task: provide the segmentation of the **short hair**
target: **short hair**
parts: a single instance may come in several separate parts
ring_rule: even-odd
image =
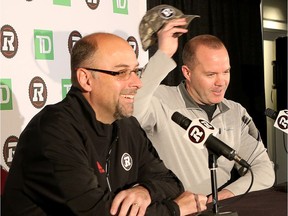
[[[196,52],[198,47],[201,46],[205,46],[214,49],[219,49],[225,47],[224,43],[217,37],[212,35],[206,34],[202,35],[195,36],[186,43],[182,52],[182,56],[183,64],[188,66],[191,70],[192,69],[196,66],[197,61]]]
[[[76,42],[72,49],[71,54],[71,58],[70,62],[71,66],[71,81],[73,86],[79,87],[79,85],[76,74],[77,68],[86,66],[86,68],[89,61],[90,61],[92,57],[95,53],[97,49],[97,44],[95,41],[89,40],[89,37],[85,37]]]

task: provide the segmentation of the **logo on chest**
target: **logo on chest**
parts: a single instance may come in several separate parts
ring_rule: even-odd
[[[133,162],[132,158],[128,153],[124,153],[121,158],[121,164],[123,168],[127,171],[128,171],[132,168]]]

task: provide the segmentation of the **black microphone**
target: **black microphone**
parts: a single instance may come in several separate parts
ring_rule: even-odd
[[[278,112],[273,110],[269,108],[267,108],[264,113],[265,115],[265,116],[269,117],[274,120],[276,120],[277,116],[278,116]]]
[[[265,115],[275,120],[274,125],[274,127],[282,131],[287,134],[288,134],[288,109],[282,110],[281,110],[278,112],[273,110],[269,108],[268,107],[265,111]]]
[[[178,112],[176,112],[172,115],[171,119],[176,123],[188,132],[187,137],[188,135],[189,140],[198,147],[204,146],[213,153],[218,156],[223,156],[229,160],[234,160],[242,166],[249,169],[250,165],[236,153],[236,151],[214,136],[213,135],[213,131],[215,134],[216,128],[204,119],[199,118],[192,121]]]

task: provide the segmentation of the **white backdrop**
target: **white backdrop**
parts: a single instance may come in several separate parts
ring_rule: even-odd
[[[142,17],[146,11],[146,0],[20,0],[0,0],[0,47],[1,51],[0,58],[0,98],[1,120],[1,165],[8,172],[18,140],[20,134],[32,117],[42,109],[45,105],[54,103],[63,99],[70,87],[70,50],[74,43],[80,38],[88,34],[98,31],[114,33],[126,39],[134,48],[141,66],[146,65],[148,58],[148,53],[143,51],[138,33],[138,26]]]

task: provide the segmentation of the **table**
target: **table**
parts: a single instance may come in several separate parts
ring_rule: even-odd
[[[287,183],[273,187],[269,189],[259,191],[251,192],[247,194],[237,201],[237,199],[240,197],[238,196],[228,199],[219,201],[218,205],[219,207],[219,215],[226,215],[223,213],[228,211],[233,212],[237,212],[238,216],[287,216]],[[207,205],[208,210],[212,211],[212,204]]]

